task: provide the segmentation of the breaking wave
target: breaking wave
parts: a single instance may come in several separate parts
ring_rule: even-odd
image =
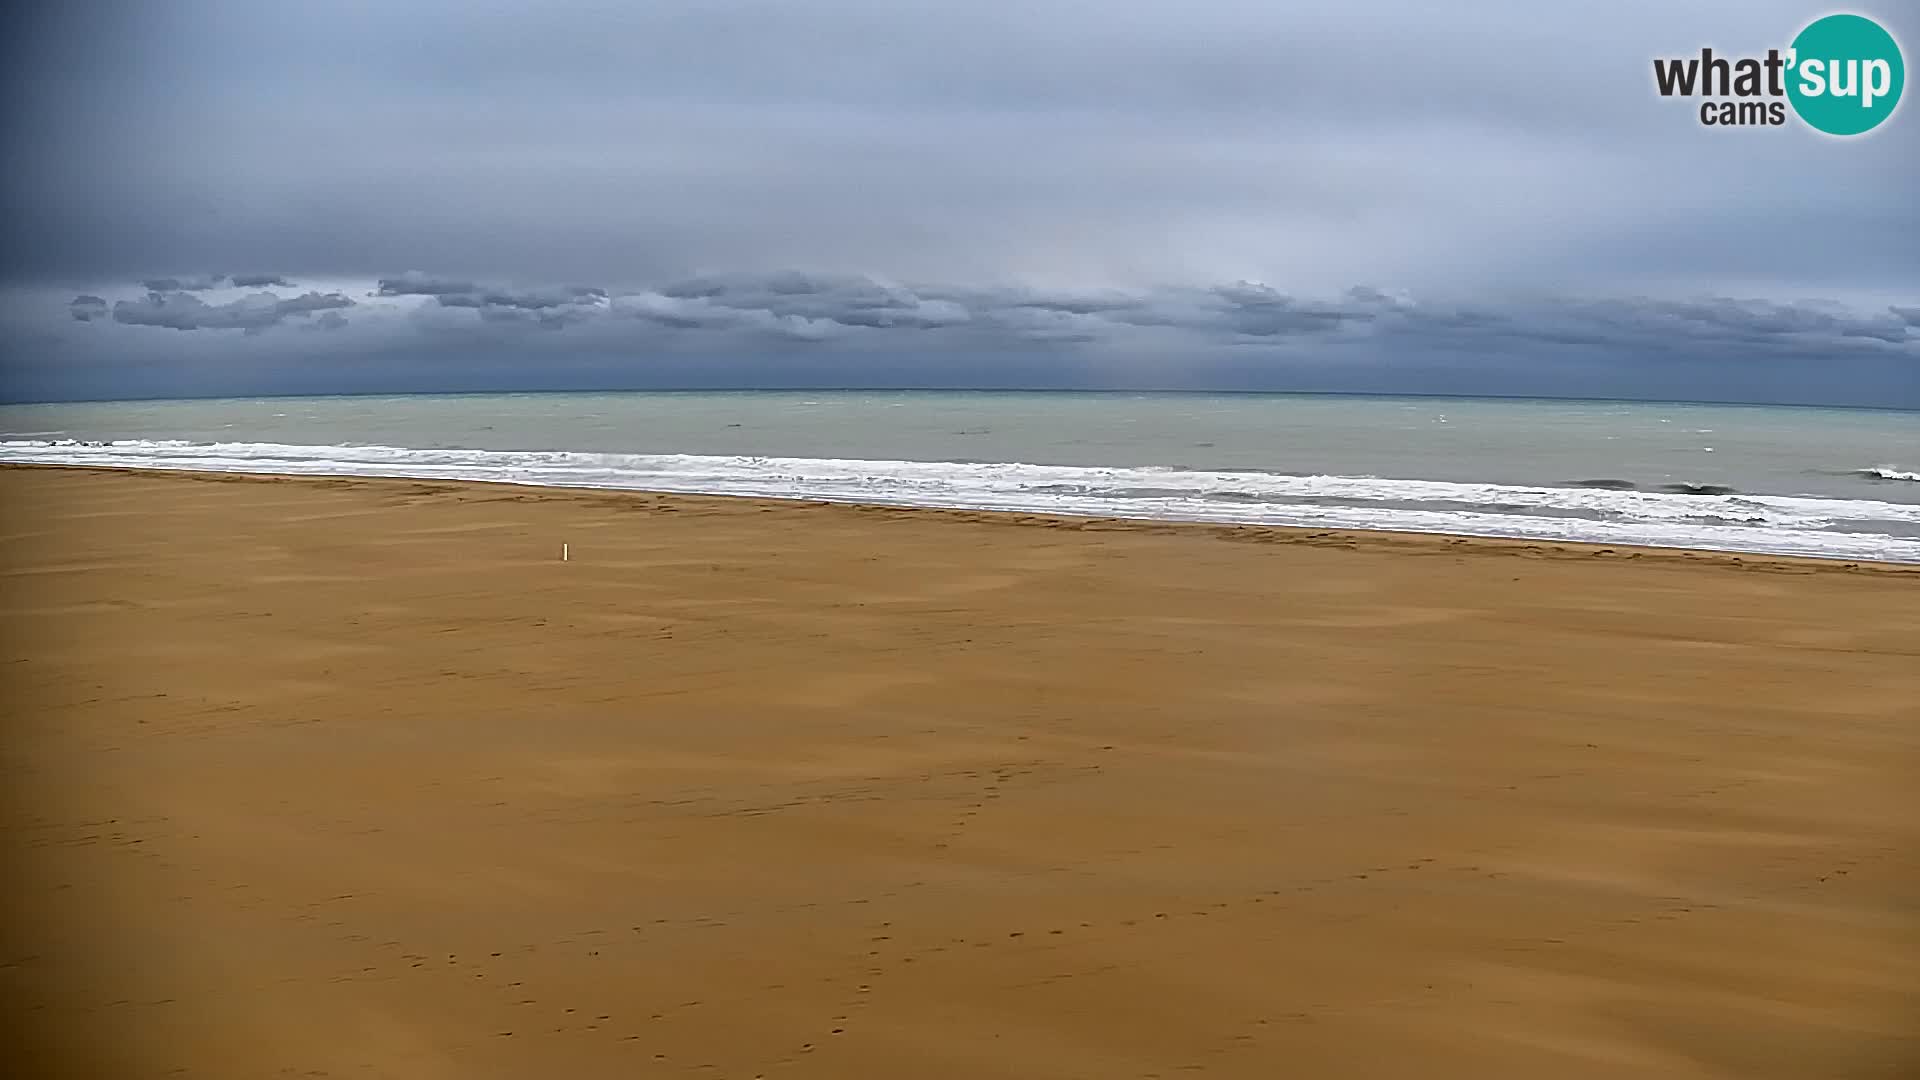
[[[258,473],[411,477],[1106,517],[1377,530],[1656,546],[1920,563],[1920,507],[1872,500],[1741,494],[1695,485],[1680,492],[1631,489],[1619,481],[1584,481],[1578,486],[1544,487],[1264,472],[991,463],[309,445],[249,442],[0,440],[0,461]],[[1917,479],[1916,474],[1884,467],[1882,479]]]

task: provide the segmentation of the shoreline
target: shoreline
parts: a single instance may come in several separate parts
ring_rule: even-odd
[[[803,496],[783,497],[654,491],[628,488],[575,487],[492,480],[175,469],[32,462],[0,462],[0,470],[52,470],[109,475],[122,474],[196,482],[306,483],[332,487],[344,483],[430,487],[451,492],[467,489],[508,489],[560,499],[647,499],[761,506],[838,508],[861,514],[903,514],[994,525],[1210,536],[1227,541],[1432,553],[1437,547],[1451,553],[1494,554],[1533,558],[1571,558],[1726,566],[1773,573],[1871,573],[1920,576],[1920,563],[1584,541],[1542,540],[1380,529],[1324,529],[1311,527],[1069,515],[1017,510],[955,508],[844,501]]]

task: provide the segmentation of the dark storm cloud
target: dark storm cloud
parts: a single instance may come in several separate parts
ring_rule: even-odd
[[[671,279],[638,288],[476,285],[472,293],[380,296],[373,279],[285,298],[263,292],[216,304],[191,293],[139,294],[130,286],[34,307],[0,302],[0,316],[14,341],[33,341],[32,365],[10,359],[8,396],[88,396],[91,371],[116,370],[144,389],[223,395],[280,392],[802,385],[995,386],[1132,389],[1180,387],[1759,400],[1920,407],[1920,329],[1898,313],[1920,305],[1853,306],[1833,301],[1771,301],[1707,295],[1693,298],[1539,296],[1465,303],[1366,284],[1324,295],[1295,294],[1258,281],[1083,291],[878,280],[859,276],[777,272]],[[37,320],[62,306],[114,317],[49,324]],[[240,329],[241,335],[167,333],[179,329]],[[529,303],[464,303],[468,298],[520,299]]]
[[[1897,308],[1859,310],[1832,301],[1783,302],[1710,296],[1690,299],[1541,297],[1464,305],[1361,285],[1327,297],[1300,296],[1250,281],[1077,295],[1020,288],[885,282],[862,276],[787,272],[701,276],[621,292],[586,286],[496,287],[414,273],[379,278],[373,327],[383,348],[456,335],[461,347],[512,344],[519,329],[575,330],[575,343],[615,347],[671,343],[703,349],[782,341],[900,350],[1011,349],[1061,345],[1119,349],[1315,349],[1334,357],[1346,346],[1389,347],[1407,352],[1456,351],[1497,358],[1569,346],[1643,355],[1685,353],[1733,356],[1880,349],[1920,361],[1920,334]],[[343,293],[308,292],[288,299],[262,292],[217,305],[185,292],[153,293],[111,306],[118,323],[176,329],[265,329],[285,319],[353,305]],[[106,309],[102,298],[83,295],[69,306],[82,321]]]
[[[87,322],[107,317],[108,313],[108,305],[104,298],[83,294],[74,298],[70,303],[69,308],[72,318],[78,321]]]
[[[289,288],[293,287],[293,283],[282,276],[277,274],[235,274],[229,280],[234,287],[276,287]]]
[[[179,330],[238,329],[251,334],[259,333],[288,319],[309,316],[317,312],[331,312],[338,316],[337,309],[353,306],[354,301],[338,293],[309,292],[288,298],[265,292],[251,294],[226,303],[211,304],[187,291],[150,291],[143,298],[116,302],[112,308],[113,320],[122,324]],[[75,305],[92,297],[76,298]]]

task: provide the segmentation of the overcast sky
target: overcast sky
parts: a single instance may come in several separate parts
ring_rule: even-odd
[[[1760,56],[1829,8],[1807,3],[1365,3],[818,0],[113,3],[73,0],[17,22],[5,48],[6,242],[0,261],[4,392],[10,399],[444,389],[774,385],[1206,387],[1678,397],[1920,405],[1920,117],[1911,103],[1870,136],[1839,141],[1801,127],[1703,129],[1693,104],[1653,93],[1650,59],[1700,50]],[[1858,8],[1881,19],[1914,55],[1920,32],[1909,5]]]

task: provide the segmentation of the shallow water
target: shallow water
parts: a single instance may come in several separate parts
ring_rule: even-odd
[[[1920,412],[1654,403],[1252,394],[1194,394],[810,391],[400,396],[67,404],[0,407],[0,460],[250,471],[443,477],[653,490],[711,492],[1166,519],[1393,529],[1920,562]]]

